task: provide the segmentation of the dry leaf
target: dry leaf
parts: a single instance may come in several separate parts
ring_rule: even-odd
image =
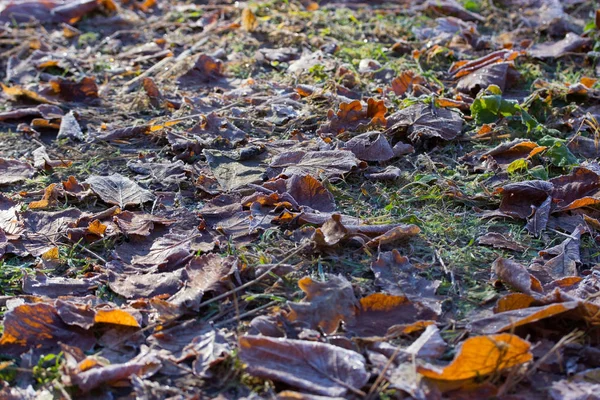
[[[447,381],[458,381],[476,378],[494,373],[523,364],[533,359],[530,349],[530,343],[512,334],[497,334],[499,335],[480,336],[472,337],[464,341],[460,346],[454,359],[448,366],[441,368],[430,366],[421,366],[417,367],[418,372],[426,377],[436,380]]]
[[[343,396],[348,394],[349,390],[356,391],[368,382],[369,375],[366,371],[364,358],[358,353],[325,343],[312,342],[287,339],[279,339],[260,336],[245,336],[239,338],[241,360],[247,365],[247,369],[250,374],[266,379],[272,379],[309,392],[327,396]]]
[[[319,282],[315,281],[309,277],[305,277],[298,281],[299,287],[306,293],[306,297],[300,303],[288,303],[291,310],[287,318],[291,321],[299,323],[313,329],[321,328],[325,333],[329,334],[336,331],[341,321],[348,323],[352,322],[359,303],[355,297],[352,287],[348,281],[340,276],[328,275],[328,281],[324,282]]]
[[[89,184],[92,191],[98,195],[101,199],[107,203],[116,205],[123,209],[129,205],[140,205],[146,202],[155,200],[155,196],[149,191],[142,188],[130,179],[119,174],[113,174],[108,176],[90,176],[84,183]]]

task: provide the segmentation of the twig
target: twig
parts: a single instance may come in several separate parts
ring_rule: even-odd
[[[366,400],[372,399],[379,386],[385,377],[387,371],[401,350],[398,346],[391,356],[371,387],[367,393]]]

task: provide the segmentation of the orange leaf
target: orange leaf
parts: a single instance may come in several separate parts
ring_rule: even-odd
[[[580,79],[580,83],[587,87],[587,88],[591,88],[597,81],[598,80],[597,78],[585,77],[585,76]]]
[[[254,14],[249,8],[246,8],[242,11],[241,22],[242,29],[247,30],[245,31],[251,32],[255,30],[258,24],[257,18]]]
[[[54,247],[49,250],[48,250],[41,255],[42,259],[47,260],[55,260],[59,258],[59,249],[58,247]]]
[[[117,309],[110,310],[97,310],[94,320],[95,323],[103,323],[134,327],[140,327],[138,321],[129,313],[123,310]]]
[[[107,226],[103,224],[98,220],[94,220],[88,224],[88,232],[92,234],[94,234],[98,236],[103,236],[107,228]]]
[[[418,372],[426,377],[438,380],[451,381],[470,379],[493,373],[522,364],[531,360],[533,356],[530,351],[530,343],[513,334],[500,334],[494,335],[472,337],[463,342],[455,358],[451,364],[441,369],[431,366],[418,366]]]
[[[46,188],[43,196],[41,200],[32,202],[29,204],[29,208],[32,209],[48,208],[56,203],[58,195],[58,192],[56,188],[56,184],[53,183]]]
[[[498,300],[494,309],[494,313],[499,313],[512,310],[528,308],[535,301],[534,297],[528,294],[522,293],[511,293],[503,297]]]

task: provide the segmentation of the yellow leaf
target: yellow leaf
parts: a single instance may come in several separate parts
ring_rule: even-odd
[[[424,376],[435,380],[456,381],[470,379],[486,375],[525,363],[531,360],[533,356],[530,351],[530,343],[514,335],[505,333],[494,335],[472,337],[466,340],[462,345],[452,363],[441,369],[430,366],[418,366],[418,372]]]
[[[94,321],[96,323],[103,323],[119,325],[124,326],[139,327],[140,326],[136,319],[129,313],[123,310],[117,309],[110,310],[97,310]]]
[[[249,8],[246,8],[242,11],[241,22],[242,29],[247,30],[245,31],[251,32],[255,30],[258,24],[257,18],[254,14]]]
[[[59,251],[58,247],[54,247],[49,250],[48,250],[41,255],[41,258],[45,260],[55,260],[59,258]]]

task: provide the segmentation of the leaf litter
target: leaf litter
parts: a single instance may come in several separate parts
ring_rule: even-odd
[[[354,1],[224,2],[0,0],[0,278],[0,397],[5,398],[438,398],[592,398],[597,392],[600,269],[600,204],[598,47],[600,12],[591,1],[509,0],[489,3],[477,1],[419,1],[401,6],[388,0],[358,5]]]

